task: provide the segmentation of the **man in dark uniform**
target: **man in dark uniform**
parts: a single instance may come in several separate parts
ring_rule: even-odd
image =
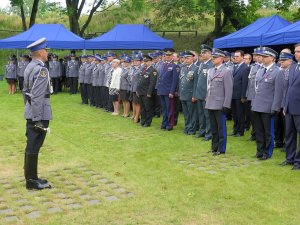
[[[299,141],[297,144],[297,139],[300,133],[300,84],[300,43],[295,45],[295,58],[298,63],[291,65],[289,72],[288,85],[286,94],[284,110],[285,114],[286,130],[286,141],[285,145],[286,151],[286,160],[280,165],[284,166],[290,164],[294,165],[292,170],[300,170],[300,148]]]
[[[88,97],[87,92],[85,88],[84,82],[85,78],[85,72],[87,65],[87,57],[86,55],[82,55],[80,58],[81,60],[81,64],[79,70],[79,76],[78,81],[80,85],[81,100],[82,100],[81,104],[88,104]]]
[[[262,47],[260,55],[264,58],[262,60],[264,68],[260,69],[257,73],[255,80],[255,95],[252,101],[253,120],[256,136],[256,140],[257,150],[256,157],[262,160],[266,160],[272,156],[274,145],[274,118],[275,114],[279,112],[281,107],[283,92],[283,78],[282,71],[276,66],[275,61],[277,56],[277,52],[270,48],[266,47]]]
[[[205,107],[208,111],[210,119],[212,135],[212,144],[211,151],[213,155],[225,154],[226,150],[227,137],[226,124],[226,113],[230,107],[233,89],[233,80],[231,71],[223,64],[223,60],[225,56],[224,52],[218,49],[213,49],[212,54],[212,61],[215,67],[208,69],[207,82],[207,92],[206,103]]]
[[[194,135],[196,131],[196,106],[194,102],[192,102],[193,93],[194,87],[197,84],[195,80],[198,74],[198,68],[195,64],[194,66],[193,60],[194,54],[190,51],[186,51],[185,54],[185,61],[184,65],[181,69],[179,77],[179,95],[180,97],[185,124],[183,132],[188,135]]]
[[[234,54],[234,61],[235,63],[233,71],[233,88],[232,105],[231,105],[234,124],[233,131],[232,135],[235,137],[239,137],[244,135],[245,124],[245,120],[244,105],[246,102],[246,92],[248,84],[248,77],[250,70],[248,66],[243,62],[244,52],[241,50],[237,50]]]
[[[25,160],[24,171],[26,182],[26,189],[39,189],[39,190],[52,187],[45,179],[39,179],[37,170],[38,166],[38,157],[39,151],[45,139],[49,124],[49,120],[52,120],[52,115],[50,103],[50,95],[53,91],[51,85],[49,73],[47,68],[45,68],[44,62],[47,61],[47,56],[46,39],[42,38],[26,47],[31,50],[33,60],[28,65],[24,73],[24,86],[23,91],[26,97],[26,102],[24,115],[27,121],[26,126],[27,145],[25,151]]]
[[[153,110],[153,101],[152,97],[154,90],[156,82],[157,76],[157,72],[152,66],[152,59],[153,58],[148,55],[144,55],[143,60],[143,61],[145,65],[142,70],[138,78],[137,84],[136,93],[139,98],[141,110],[141,126],[144,127],[149,127],[151,124],[154,113]]]
[[[161,127],[161,129],[167,130],[169,131],[173,129],[174,123],[174,95],[176,91],[177,85],[178,87],[179,75],[180,70],[179,66],[174,64],[172,58],[173,53],[175,52],[174,49],[170,48],[165,48],[167,49],[164,49],[165,56],[164,58],[165,60],[162,66],[161,72],[158,76],[157,85],[157,94],[160,95],[161,101],[162,111],[163,117]]]
[[[207,91],[207,73],[209,69],[213,67],[213,64],[211,59],[211,55],[212,49],[210,46],[204,44],[202,45],[201,46],[201,60],[202,62],[199,66],[198,72],[198,76],[195,79],[196,84],[195,84],[193,96],[193,100],[196,104],[196,109],[199,127],[199,131],[197,135],[196,136],[197,138],[201,137],[205,137],[202,139],[205,141],[211,140],[212,138],[211,130],[210,121],[207,109],[205,109],[205,106],[206,102],[205,102]]]

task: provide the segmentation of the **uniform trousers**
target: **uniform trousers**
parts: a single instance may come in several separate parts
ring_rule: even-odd
[[[77,92],[78,81],[78,77],[69,77],[70,92],[72,94],[76,94]]]
[[[83,99],[82,103],[84,104],[88,104],[88,98],[89,100],[88,95],[88,85],[89,84],[85,83],[81,85],[83,85],[83,92],[82,97],[83,95]]]
[[[169,98],[169,95],[160,95],[161,100],[162,114],[163,118],[162,119],[162,123],[161,128],[164,129],[169,129],[167,130],[173,129],[174,119],[174,100],[173,98]]]
[[[268,156],[269,158],[272,156],[274,147],[274,116],[270,116],[272,115],[270,113],[266,113],[258,112],[253,111],[252,114],[253,118],[256,137],[257,152],[257,156]]]
[[[139,98],[140,105],[141,121],[141,125],[150,126],[152,122],[153,114],[153,99],[150,97],[145,96],[147,95],[140,95]]]
[[[300,115],[292,115],[288,113],[285,115],[286,131],[286,141],[285,145],[286,153],[286,160],[291,163],[294,163],[294,165],[300,165],[300,138],[299,136],[298,143],[297,145],[297,137],[300,133]]]
[[[233,98],[231,107],[232,109],[232,115],[234,123],[233,132],[235,134],[239,133],[239,134],[243,135],[244,134],[245,120],[245,116],[243,106],[244,108],[242,101],[241,103],[241,99],[234,99]]]
[[[277,113],[275,117],[275,140],[276,146],[281,147],[283,147],[284,143],[285,131],[285,119],[283,113],[283,109],[281,109],[280,113]]]
[[[51,78],[52,80],[53,89],[53,93],[58,93],[59,91],[59,87],[60,83],[59,85],[60,81],[60,77],[54,77],[56,78]]]
[[[208,110],[208,114],[210,119],[212,136],[212,152],[217,152],[224,153],[226,152],[227,136],[226,117],[226,115],[221,111],[223,110]]]
[[[93,93],[93,89],[92,84],[87,84],[87,94],[89,101],[90,105],[92,105],[92,101],[93,95],[92,97]]]
[[[82,104],[84,104],[84,83],[80,83],[80,87],[79,85],[80,89],[80,92],[81,96]]]
[[[22,91],[23,89],[23,87],[24,77],[20,77],[18,76],[19,90]]]
[[[154,115],[159,116],[161,115],[161,100],[159,95],[157,95],[157,89],[155,89],[153,95],[152,95],[154,107]]]
[[[178,96],[174,96],[174,122],[173,126],[176,126],[177,124],[180,110],[180,106],[181,102]]]
[[[208,114],[208,110],[204,108],[206,103],[204,100],[198,100],[196,104],[197,110],[198,121],[199,131],[199,136],[204,136],[207,138],[211,138],[212,134],[211,133],[211,129],[210,118]]]
[[[91,91],[91,100],[90,104],[93,106],[96,106],[96,86],[93,86],[92,84]]]
[[[38,130],[37,131],[34,127],[35,122],[31,121],[33,120],[28,119],[26,123],[26,130],[27,144],[25,149],[25,153],[28,154],[38,154],[41,147],[42,146],[46,136],[46,132]],[[42,124],[47,128],[49,125],[49,121],[47,120],[41,120]]]
[[[253,119],[251,108],[251,101],[247,100],[245,104],[244,105],[246,118],[245,125],[246,128],[250,128],[251,125],[252,127],[251,135],[254,139],[255,137],[255,131]],[[248,119],[250,124],[248,124],[248,120],[247,122]]]
[[[100,86],[96,86],[95,89],[95,101],[96,107],[101,108],[101,91]]]
[[[108,108],[109,91],[109,88],[105,86],[102,86],[102,92],[101,94],[102,98],[103,108],[107,110]]]
[[[195,134],[196,130],[196,115],[197,117],[196,108],[196,104],[191,101],[186,101],[182,100],[181,102],[183,114],[184,116],[185,125],[184,129],[184,133],[190,135]]]

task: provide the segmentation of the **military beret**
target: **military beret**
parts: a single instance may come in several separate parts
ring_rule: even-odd
[[[209,46],[205,44],[201,44],[203,45],[200,45],[200,48],[201,52],[208,51],[210,51],[211,53],[212,49],[210,46]]]
[[[281,52],[279,56],[279,60],[284,60],[293,59],[294,55],[290,53],[282,52]]]
[[[31,44],[26,47],[28,50],[29,48],[31,52],[33,52],[43,49],[48,49],[46,43],[46,38],[44,37],[42,38],[41,38]]]
[[[276,58],[278,54],[276,51],[268,47],[263,47],[262,46],[260,55],[265,56],[270,56]]]
[[[153,58],[149,55],[144,55],[143,60],[143,61],[147,62],[148,61],[152,61]]]
[[[171,55],[176,51],[172,48],[165,48],[164,50],[164,54],[167,55]]]
[[[212,57],[225,57],[225,53],[221,50],[216,48],[213,48],[212,53]]]
[[[184,57],[193,57],[196,55],[191,51],[185,51],[184,53]]]
[[[131,62],[131,58],[129,56],[125,56],[124,58],[124,62],[129,63]]]

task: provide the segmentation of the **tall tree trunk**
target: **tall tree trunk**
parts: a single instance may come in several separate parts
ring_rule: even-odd
[[[26,20],[24,11],[24,7],[22,3],[20,6],[21,13],[22,25],[23,31],[26,31],[27,29]]]
[[[77,12],[78,8],[79,1],[77,0],[66,0],[67,12],[69,19],[69,23],[70,29],[73,33],[78,34],[79,34],[79,24],[78,19],[79,21],[78,10]],[[81,5],[85,3],[85,0],[82,0]]]
[[[36,16],[38,9],[39,0],[34,0],[32,9],[30,19],[29,27],[30,27],[35,24]]]
[[[222,15],[221,11],[222,12],[219,2],[221,0],[215,0],[215,24],[213,33],[217,36],[222,32]]]

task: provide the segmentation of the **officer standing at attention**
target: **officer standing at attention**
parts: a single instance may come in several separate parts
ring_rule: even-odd
[[[8,88],[9,94],[14,94],[16,92],[17,74],[17,68],[15,58],[11,57],[10,57],[7,66],[6,64],[5,77],[6,79],[8,84],[9,84]]]
[[[95,106],[95,103],[93,98],[92,85],[92,76],[95,65],[96,65],[94,55],[88,55],[88,65],[86,67],[85,74],[85,78],[86,90],[88,95],[89,103],[90,101],[90,106]]]
[[[184,54],[185,59],[185,63],[183,67],[181,69],[179,77],[179,94],[182,106],[182,110],[184,115],[185,125],[184,129],[184,133],[188,135],[192,135],[195,134],[196,130],[196,106],[194,102],[192,102],[192,99],[194,87],[196,85],[195,81],[197,76],[198,68],[197,66],[193,64],[193,60],[194,54],[190,51],[186,51]]]
[[[24,55],[21,56],[21,61],[18,62],[17,74],[19,85],[19,90],[22,91],[23,89],[24,76],[24,72],[26,68],[29,63],[29,56],[24,54]]]
[[[197,103],[196,104],[196,112],[198,119],[199,127],[199,131],[196,137],[204,137],[203,140],[206,141],[211,140],[212,136],[211,131],[210,119],[209,118],[207,109],[205,109],[205,106],[206,102],[205,102],[207,91],[207,73],[209,69],[213,67],[213,64],[211,59],[211,55],[212,49],[210,46],[204,44],[202,45],[201,46],[201,59],[202,63],[200,65],[198,70],[198,74],[195,78],[196,83],[194,89],[193,98],[193,102]]]
[[[150,127],[152,122],[153,114],[154,116],[153,104],[153,100],[152,95],[153,95],[157,77],[157,72],[152,66],[152,59],[153,58],[148,55],[143,56],[143,61],[145,65],[142,70],[138,77],[136,92],[136,93],[139,98],[141,110],[141,126],[144,127]]]
[[[226,150],[227,135],[226,128],[226,114],[229,109],[231,105],[232,94],[233,90],[233,79],[231,71],[223,64],[223,60],[225,56],[224,52],[218,49],[213,49],[212,54],[212,61],[215,67],[208,69],[208,73],[207,82],[208,80],[207,88],[207,92],[206,103],[205,108],[208,109],[211,124],[212,136],[212,145],[211,152],[215,155],[225,154]]]
[[[53,87],[53,93],[56,94],[58,93],[60,84],[60,80],[62,73],[61,63],[58,60],[58,56],[55,54],[52,55],[52,59],[53,60],[49,61],[49,74],[52,81]]]
[[[87,64],[87,57],[86,55],[82,55],[80,58],[81,60],[81,64],[79,70],[79,77],[78,81],[80,85],[81,100],[82,100],[81,104],[88,104],[88,99],[87,94],[85,90],[84,83],[85,72]]]
[[[174,54],[175,50],[171,48],[165,48],[164,51],[165,56],[164,59],[165,60],[162,66],[161,72],[162,73],[158,74],[157,94],[160,95],[161,101],[163,119],[162,120],[161,129],[169,131],[173,129],[174,123],[174,95],[176,91],[178,85],[180,69],[179,66],[174,64],[172,60],[173,52]]]
[[[289,72],[288,85],[286,94],[284,110],[285,114],[286,130],[286,138],[285,142],[286,154],[286,160],[280,164],[283,166],[290,164],[295,166],[291,169],[296,170],[300,170],[300,148],[299,141],[297,144],[297,137],[300,133],[300,107],[299,109],[300,101],[299,97],[300,95],[300,43],[295,45],[295,58],[298,63],[291,65]]]
[[[282,71],[276,66],[275,61],[277,56],[277,52],[272,49],[268,47],[262,47],[260,55],[264,58],[262,60],[264,68],[260,69],[256,76],[255,83],[255,94],[254,98],[252,102],[252,106],[254,126],[256,135],[256,140],[257,150],[256,157],[262,160],[266,160],[272,156],[274,145],[274,117],[276,113],[280,112],[281,105],[282,101],[283,91],[283,78]]]
[[[26,97],[25,111],[24,115],[27,121],[26,126],[27,145],[25,151],[25,160],[24,171],[26,182],[26,189],[39,189],[39,190],[52,187],[45,179],[39,179],[37,170],[38,166],[38,156],[40,148],[42,145],[46,136],[47,129],[49,125],[49,120],[52,120],[52,115],[50,103],[50,94],[53,93],[48,70],[45,66],[44,62],[47,61],[47,53],[46,38],[42,38],[26,47],[31,50],[32,60],[28,65],[24,73],[24,86],[23,91]]]
[[[79,67],[79,63],[76,59],[75,53],[71,53],[71,58],[67,65],[68,74],[70,89],[70,94],[76,94],[77,92],[78,85]]]

